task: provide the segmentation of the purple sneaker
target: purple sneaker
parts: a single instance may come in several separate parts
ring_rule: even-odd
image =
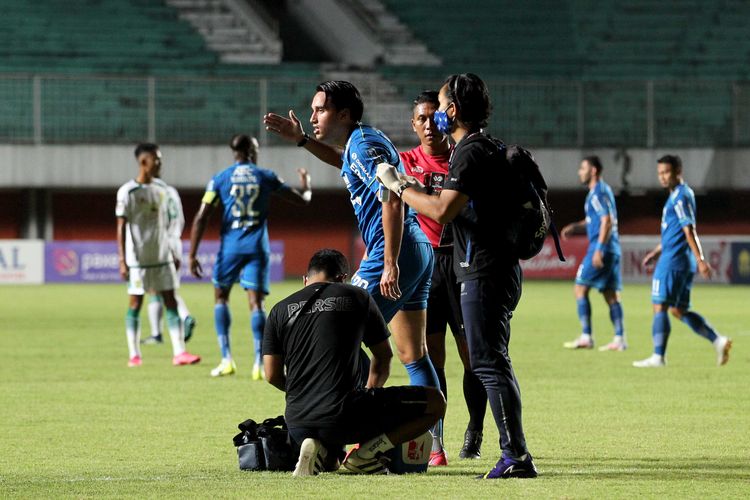
[[[531,455],[527,454],[525,460],[521,461],[504,457],[501,457],[494,467],[486,474],[478,476],[477,479],[494,479],[517,478],[534,478],[538,475],[537,470],[533,462]]]

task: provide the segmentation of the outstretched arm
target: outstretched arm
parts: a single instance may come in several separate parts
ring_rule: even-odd
[[[202,278],[203,272],[200,264],[197,258],[197,252],[211,214],[215,206],[206,203],[202,203],[197,214],[194,218],[192,223],[190,235],[190,248],[188,257],[189,269],[192,275],[197,278]]]
[[[300,144],[304,141],[303,147],[323,162],[335,167],[341,170],[343,164],[342,159],[342,155],[343,151],[339,148],[326,144],[305,133],[302,127],[301,123],[292,110],[290,109],[288,118],[272,113],[266,114],[263,119],[266,129],[276,134],[282,138],[295,144]]]
[[[468,196],[458,191],[447,189],[443,189],[438,196],[430,195],[421,191],[418,184],[410,181],[408,177],[400,176],[396,168],[386,163],[380,163],[377,170],[377,178],[380,183],[399,196],[405,203],[418,212],[442,224],[449,223],[457,216],[468,201]]]
[[[295,188],[286,189],[278,192],[281,198],[294,204],[303,205],[309,204],[311,200],[312,195],[310,174],[304,169],[296,169],[299,175],[301,187],[299,189]]]

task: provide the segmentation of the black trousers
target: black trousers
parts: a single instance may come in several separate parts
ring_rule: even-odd
[[[520,265],[513,264],[489,277],[484,277],[462,282],[461,293],[461,304],[469,351],[472,370],[482,382],[487,392],[488,398],[500,435],[500,445],[503,455],[509,458],[518,458],[527,453],[526,443],[522,423],[522,415],[520,389],[513,370],[508,350],[510,338],[510,321],[521,296],[522,275]]]

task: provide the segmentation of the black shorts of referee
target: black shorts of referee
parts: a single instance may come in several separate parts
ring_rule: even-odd
[[[433,247],[435,260],[433,270],[431,286],[428,301],[426,325],[426,334],[428,335],[445,332],[448,325],[455,336],[465,337],[465,333],[460,302],[460,286],[457,281],[453,266],[453,247],[448,245],[443,247]]]

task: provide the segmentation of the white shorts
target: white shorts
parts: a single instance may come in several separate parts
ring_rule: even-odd
[[[172,263],[159,266],[143,268],[137,267],[131,267],[129,270],[128,295],[144,295],[147,290],[152,290],[158,292],[178,289],[180,284],[178,275]]]

